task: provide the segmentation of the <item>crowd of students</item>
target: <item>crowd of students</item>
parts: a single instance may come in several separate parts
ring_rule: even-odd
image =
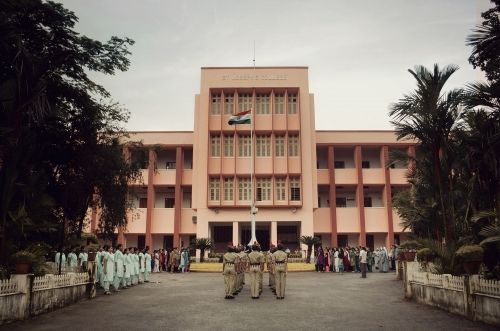
[[[89,261],[89,255],[83,246],[78,254],[73,250],[69,252],[67,258],[64,252],[63,253],[57,252],[55,255],[55,262],[57,270],[61,269],[64,272],[69,270],[74,272],[79,271],[89,271],[96,280],[99,285],[104,289],[106,295],[111,294],[111,286],[116,293],[121,289],[125,289],[143,282],[149,282],[149,276],[152,266],[152,259],[147,246],[144,250],[140,250],[135,247],[124,248],[119,244],[115,247],[107,245],[99,247],[92,261]],[[93,263],[95,263],[95,268],[94,270]]]
[[[175,247],[173,250],[163,249],[154,250],[153,254],[152,269],[155,273],[164,271],[173,273],[176,272],[189,272],[190,268],[190,253],[188,248],[179,248]]]
[[[361,272],[360,252],[362,251],[362,247],[338,247],[330,248],[326,247],[324,250],[321,245],[316,251],[314,256],[315,264],[315,268],[317,272],[337,272],[341,273],[346,272]],[[380,247],[372,251],[368,248],[364,248],[367,254],[367,271],[370,272],[378,271],[384,273],[395,269],[395,262],[397,255],[397,246],[393,245],[389,252],[386,247]]]

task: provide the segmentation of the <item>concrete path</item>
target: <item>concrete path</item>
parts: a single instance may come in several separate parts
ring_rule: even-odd
[[[248,283],[235,300],[223,300],[223,275],[206,273],[174,274],[156,274],[152,276],[153,283],[141,285],[110,296],[99,295],[96,299],[82,302],[29,320],[0,327],[0,331],[33,330],[62,330],[66,331],[89,330],[241,330],[249,331],[280,330],[436,330],[496,330],[492,326],[472,322],[461,317],[436,309],[404,300],[401,282],[397,281],[394,274],[368,274],[368,279],[361,279],[359,274],[308,273],[292,273],[288,274],[286,300],[276,300],[267,286],[267,275],[264,276],[264,292],[259,300],[251,300]]]

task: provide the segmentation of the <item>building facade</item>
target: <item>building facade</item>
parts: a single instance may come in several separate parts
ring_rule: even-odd
[[[302,235],[317,235],[326,246],[365,245],[372,247],[388,246],[402,239],[404,235],[398,215],[392,208],[391,197],[395,192],[409,188],[405,175],[407,170],[407,164],[394,164],[387,168],[390,151],[398,150],[412,154],[414,143],[397,141],[393,131],[319,131],[315,130],[314,96],[309,91],[307,67],[239,67],[235,68],[202,68],[200,92],[195,98],[194,132],[131,132],[129,141],[143,141],[141,150],[125,142],[126,154],[132,159],[146,159],[141,180],[131,184],[130,199],[135,208],[131,211],[127,228],[119,231],[117,240],[129,246],[149,246],[156,249],[186,245],[194,238],[210,237],[214,243],[216,250],[222,250],[228,242],[247,244],[250,239],[250,206],[253,196],[258,212],[256,216],[257,239],[265,250],[272,244],[283,243],[292,250],[300,248],[298,237]],[[252,124],[229,125],[228,121],[232,114],[252,109]],[[97,213],[93,213],[91,228],[95,230],[98,219]]]

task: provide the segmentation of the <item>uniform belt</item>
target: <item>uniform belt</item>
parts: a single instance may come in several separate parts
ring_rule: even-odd
[[[234,263],[232,262],[226,262],[227,265],[234,265]]]
[[[251,266],[256,266],[260,265],[260,263],[250,263]]]
[[[283,264],[286,262],[282,261],[277,261],[274,263],[279,264]]]

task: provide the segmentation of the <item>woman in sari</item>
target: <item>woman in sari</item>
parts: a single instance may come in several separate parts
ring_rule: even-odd
[[[349,247],[346,247],[344,250],[343,262],[344,270],[344,271],[349,272],[350,270],[350,262],[349,251]]]
[[[322,248],[322,246],[321,245],[318,249],[316,263],[318,272],[322,272],[323,271],[324,263],[324,252]]]

